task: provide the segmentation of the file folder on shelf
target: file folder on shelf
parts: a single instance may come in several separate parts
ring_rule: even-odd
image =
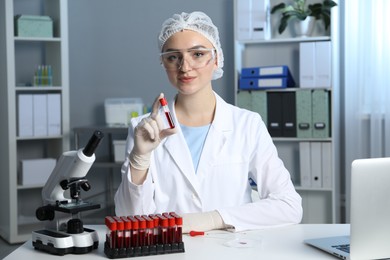
[[[311,159],[310,146],[310,142],[300,142],[299,145],[299,155],[300,175],[300,183],[302,187],[311,187]]]
[[[285,137],[296,137],[296,103],[295,92],[283,92],[281,93],[282,97],[282,136]]]
[[[332,147],[330,142],[323,142],[321,143],[322,153],[322,177],[323,179],[322,184],[323,188],[332,188],[333,181],[332,174]]]
[[[314,66],[316,65],[315,60],[315,42],[303,42],[299,44],[299,69],[300,67],[299,83],[301,88],[312,88],[316,87],[315,76],[316,67]]]
[[[21,137],[29,137],[33,136],[33,119],[34,121],[33,114],[33,95],[31,94],[19,94],[18,97],[18,136]]]
[[[33,97],[33,119],[34,117],[33,126],[33,130],[34,136],[47,136],[48,134],[47,117],[47,94],[34,94]]]
[[[251,4],[252,0],[237,0],[237,10],[236,31],[237,39],[240,40],[247,40],[251,39],[252,35],[251,34]]]
[[[316,42],[315,47],[315,83],[316,87],[330,88],[331,86],[331,45],[330,41],[323,41],[321,42]]]
[[[271,38],[270,15],[270,0],[237,0],[237,4],[236,8],[237,12],[236,29],[237,40],[267,40]]]
[[[263,120],[263,121],[267,126],[267,93],[264,91],[252,91],[252,110],[260,114]]]
[[[296,123],[295,100],[295,92],[268,92],[267,95],[267,124],[269,132],[272,137],[296,137]]]
[[[239,107],[253,111],[252,102],[252,96],[250,91],[238,91],[237,96],[237,106]]]
[[[312,114],[313,130],[312,132],[313,138],[327,138],[331,136],[330,131],[330,96],[328,90],[320,89],[316,89],[312,91]]]
[[[285,77],[281,78],[241,78],[239,82],[239,88],[242,89],[252,90],[267,89],[278,89],[283,88],[294,87],[294,83],[291,78]]]
[[[281,94],[280,92],[268,92],[267,95],[267,106],[268,122],[267,127],[269,132],[272,137],[281,137],[283,136],[282,127],[283,122],[282,117],[282,110],[283,104]]]
[[[291,74],[289,69],[287,65],[282,65],[280,66],[272,66],[254,67],[250,67],[242,68],[241,71],[241,78],[265,78],[286,77],[291,77]]]
[[[319,188],[323,187],[322,186],[322,153],[321,142],[312,142],[310,143],[311,163],[311,181],[312,187]]]
[[[271,37],[270,11],[270,0],[251,0],[252,5],[251,16],[252,21],[251,22],[252,35],[252,39],[257,40],[269,40]]]
[[[319,42],[306,42],[300,43],[299,52],[299,60],[300,74],[299,79],[301,88],[331,88],[331,45],[330,41],[321,41]]]
[[[245,91],[239,91],[237,94],[237,103],[238,107],[244,108],[260,114],[264,123],[267,125],[267,93],[264,91],[247,91],[243,90]]]
[[[309,90],[303,89],[305,90],[300,90],[296,91],[296,115],[297,123],[296,121],[297,137],[300,138],[311,138],[312,136],[312,94],[311,90]]]
[[[47,119],[48,135],[51,136],[61,135],[61,129],[62,125],[61,120],[61,95],[59,94],[47,94]]]

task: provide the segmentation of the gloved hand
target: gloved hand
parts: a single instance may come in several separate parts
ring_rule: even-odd
[[[223,229],[227,228],[222,218],[216,209],[215,211],[206,212],[198,213],[192,213],[182,214],[183,220],[183,233],[188,233],[191,231],[208,231],[216,229]]]
[[[143,119],[141,121],[136,127],[134,133],[134,146],[129,156],[131,166],[138,170],[145,170],[149,168],[150,164],[150,159],[151,153],[160,143],[164,138],[177,132],[177,128],[171,128],[164,129],[164,125],[161,118],[159,111],[160,105],[159,99],[163,98],[165,94],[161,93],[155,100],[153,104],[152,109],[150,116]]]

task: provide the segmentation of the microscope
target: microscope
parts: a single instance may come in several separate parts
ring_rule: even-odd
[[[96,130],[93,134],[84,148],[76,151],[69,151],[62,154],[45,185],[42,191],[43,205],[36,210],[36,217],[41,221],[48,221],[43,230],[32,231],[32,243],[34,248],[51,254],[60,255],[64,255],[69,253],[76,254],[84,254],[98,248],[99,241],[97,231],[88,228],[84,228],[81,218],[81,212],[100,208],[100,205],[84,201],[80,198],[81,189],[87,191],[91,188],[90,185],[85,177],[95,160],[95,151],[102,139],[104,135],[101,131]]]

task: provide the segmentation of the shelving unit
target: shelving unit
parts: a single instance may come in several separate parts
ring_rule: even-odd
[[[35,216],[35,209],[42,205],[41,192],[43,185],[22,186],[18,184],[19,164],[21,160],[28,159],[57,158],[65,151],[70,149],[69,109],[68,26],[67,9],[67,0],[32,0],[28,1],[14,0],[5,0],[0,3],[0,54],[2,58],[0,62],[0,113],[3,125],[0,129],[0,147],[1,151],[0,164],[0,193],[2,209],[0,216],[0,236],[10,243],[16,243],[23,242],[31,238],[31,232],[42,227],[44,223],[37,220]],[[60,94],[61,106],[61,131],[59,135],[25,137],[18,136],[18,98],[19,94]],[[53,38],[31,37],[21,37],[15,36],[14,27],[14,18],[17,14],[40,15],[46,15],[51,17],[53,21]],[[51,64],[53,72],[53,86],[32,86],[33,78],[36,67],[41,64]]]
[[[246,92],[253,96],[253,92],[258,91],[274,92],[277,91],[299,91],[303,89],[299,87],[299,44],[302,42],[311,42],[330,41],[332,50],[332,81],[331,88],[326,90],[330,92],[331,105],[330,103],[331,117],[331,136],[328,138],[316,138],[274,137],[273,140],[278,150],[279,155],[290,173],[297,191],[302,197],[302,201],[304,213],[302,223],[334,223],[338,222],[340,218],[339,185],[340,156],[339,127],[339,95],[340,90],[339,81],[339,74],[338,7],[332,8],[331,36],[318,26],[311,37],[294,37],[291,31],[287,29],[282,35],[278,35],[277,28],[280,19],[275,15],[271,15],[271,27],[272,35],[270,40],[237,40],[237,6],[238,0],[234,0],[235,34],[234,51],[235,59],[234,65],[235,69],[235,104],[239,104],[237,98],[240,92]],[[331,187],[324,188],[304,187],[300,185],[301,172],[299,160],[299,147],[301,142],[325,142],[331,144],[331,157],[332,161],[331,168],[332,183]],[[278,66],[287,64],[298,88],[246,91],[248,90],[239,90],[238,84],[242,68],[247,67]],[[271,7],[281,2],[276,0],[271,0]]]

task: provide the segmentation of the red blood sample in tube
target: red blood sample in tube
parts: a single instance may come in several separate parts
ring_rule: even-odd
[[[167,243],[171,244],[174,243],[175,243],[176,227],[175,218],[173,217],[168,213],[163,213],[163,216],[167,218],[168,220],[168,239]]]
[[[124,247],[127,248],[131,247],[131,235],[132,223],[127,217],[123,217],[123,215],[121,218],[124,223]]]
[[[131,241],[131,246],[134,247],[138,247],[139,245],[139,234],[138,236],[139,223],[137,219],[133,216],[128,216],[128,218],[132,223]]]
[[[151,218],[145,215],[143,215],[143,220],[144,218],[147,224],[146,229],[146,245],[150,246],[151,245],[155,245],[154,238],[154,220]]]
[[[172,212],[171,211],[170,215],[175,218],[176,226],[176,235],[175,237],[176,243],[180,243],[183,242],[182,237],[182,227],[183,221],[182,217],[177,214],[178,213]]]
[[[145,246],[146,244],[146,237],[147,239],[146,232],[146,220],[140,216],[138,215],[134,217],[138,220],[139,226],[138,234],[139,238],[139,246]]]
[[[159,100],[166,117],[167,120],[170,128],[174,128],[175,126],[172,118],[171,115],[168,105],[167,101],[164,97]]]
[[[157,214],[157,217],[159,217],[159,224],[160,228],[159,235],[159,243],[162,244],[167,244],[168,242],[168,219],[160,214]]]
[[[106,240],[108,243],[110,248],[116,248],[116,238],[117,224],[115,220],[110,216],[106,216],[105,219],[105,224],[107,228]]]
[[[156,215],[152,214],[149,215],[149,216],[154,222],[154,233],[153,231],[154,237],[154,244],[158,244],[160,243],[159,238],[159,219]]]
[[[116,244],[116,248],[123,248],[124,246],[124,223],[120,217],[116,216],[113,217],[116,222],[117,226],[116,239],[117,243]]]

